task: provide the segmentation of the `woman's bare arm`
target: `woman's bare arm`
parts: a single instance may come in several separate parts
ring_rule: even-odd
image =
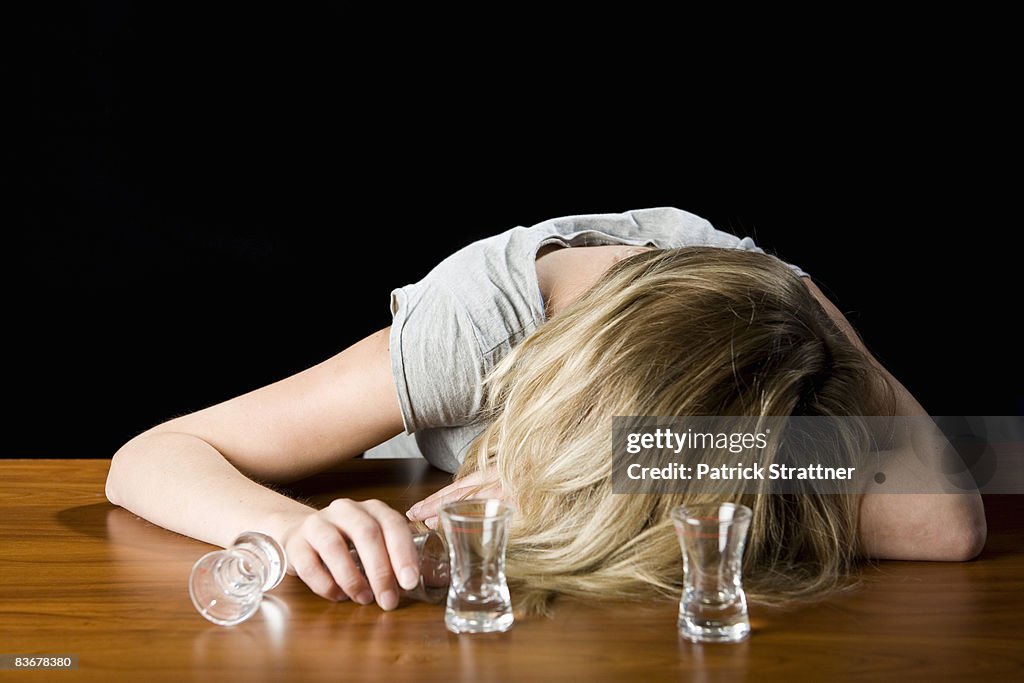
[[[960,561],[971,559],[981,552],[986,539],[986,521],[980,493],[890,494],[868,492],[863,495],[860,508],[859,532],[862,549],[866,556],[878,559]],[[845,317],[809,278],[803,278],[804,282],[829,314],[853,342],[870,358],[895,391],[896,415],[928,417],[926,411],[904,386],[881,365],[864,346]],[[887,453],[886,458],[894,467],[887,475],[899,476],[898,467],[901,459],[934,460],[933,472],[940,472],[939,457],[945,445],[937,438],[929,445],[919,442]]]
[[[316,366],[275,383],[205,409],[163,423],[130,440],[114,455],[106,484],[107,499],[156,524],[191,537],[224,546],[245,529],[269,533],[286,547],[292,569],[317,593],[336,600],[348,596],[367,603],[375,596],[385,609],[396,605],[395,576],[401,576],[403,585],[414,583],[415,554],[403,516],[378,501],[339,500],[319,513],[256,482],[281,483],[302,478],[358,454],[402,431],[402,421],[390,369],[389,329],[383,329]],[[349,541],[355,544],[367,569],[369,586],[356,569],[346,548]]]

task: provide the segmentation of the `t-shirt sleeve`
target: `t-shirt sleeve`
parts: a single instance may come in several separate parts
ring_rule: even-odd
[[[465,246],[434,267],[421,281],[393,290],[391,299],[392,325],[390,338],[392,370],[406,430],[411,432],[430,428],[463,426],[473,421],[484,403],[483,380],[495,363],[542,322],[543,304],[539,297],[535,264],[536,245],[532,228],[519,227]]]
[[[390,334],[392,371],[406,432],[414,432],[428,428],[463,425],[482,403],[482,385],[484,372],[481,349],[461,296],[449,288],[442,278],[427,277],[424,281],[392,291],[391,307],[393,319]]]

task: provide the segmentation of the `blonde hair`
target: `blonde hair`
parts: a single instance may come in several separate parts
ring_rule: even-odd
[[[754,514],[744,560],[744,582],[751,600],[776,601],[820,595],[840,585],[858,557],[856,495],[740,494],[732,483],[713,493],[611,494],[611,416],[736,415],[867,415],[878,409],[878,372],[829,317],[800,279],[778,259],[768,255],[729,249],[694,247],[644,252],[618,262],[583,297],[536,330],[496,366],[486,381],[488,426],[471,445],[457,479],[482,469],[499,479],[517,513],[511,529],[506,569],[520,612],[545,612],[555,596],[679,599],[683,563],[669,513],[680,504],[730,500],[751,506]],[[849,435],[848,448],[862,447],[860,435]]]

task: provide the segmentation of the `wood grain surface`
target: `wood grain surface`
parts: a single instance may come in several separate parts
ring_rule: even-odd
[[[109,460],[0,460],[0,654],[78,654],[78,670],[42,672],[0,671],[3,681],[318,681],[468,681],[853,680],[1021,680],[1024,676],[1024,636],[1019,625],[1024,604],[1024,495],[986,498],[990,537],[982,557],[970,563],[885,562],[865,569],[858,589],[817,604],[781,611],[751,606],[752,637],[736,645],[696,645],[678,640],[675,626],[676,604],[561,601],[553,618],[520,619],[508,633],[455,637],[444,628],[443,606],[409,603],[388,614],[376,607],[324,601],[290,575],[268,596],[256,617],[236,627],[210,625],[193,610],[185,585],[193,562],[212,547],[157,527],[106,502],[103,491]],[[322,505],[339,496],[380,498],[402,509],[447,482],[447,475],[417,460],[354,460],[338,470],[297,484],[292,492]]]

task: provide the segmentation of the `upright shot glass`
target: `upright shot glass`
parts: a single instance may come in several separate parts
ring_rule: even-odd
[[[731,503],[716,503],[681,506],[673,510],[671,516],[678,536],[684,562],[684,587],[679,608],[678,627],[681,637],[694,642],[737,642],[747,637],[750,629],[746,599],[742,584],[742,557],[752,513],[748,507]]]
[[[451,582],[448,591],[445,619],[447,628],[454,633],[504,632],[512,626],[514,619],[505,572],[505,558],[508,536],[508,527],[513,513],[510,507],[495,499],[471,499],[451,503],[440,508],[440,519],[449,545]]]

